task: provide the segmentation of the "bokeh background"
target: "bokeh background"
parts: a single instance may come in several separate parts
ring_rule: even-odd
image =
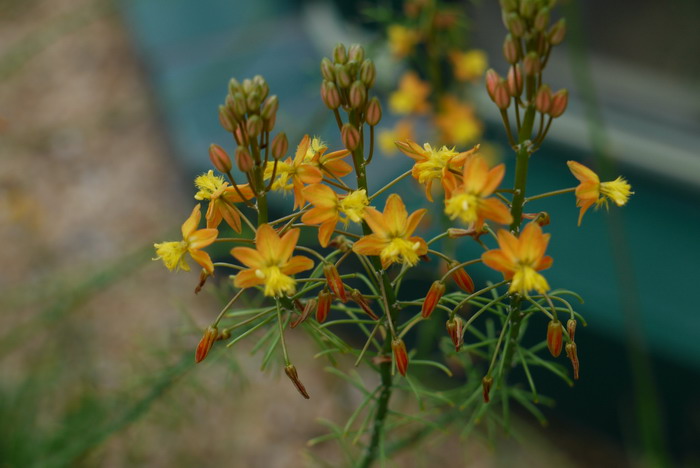
[[[0,467],[103,466],[321,466],[315,455],[339,464],[338,449],[329,443],[308,449],[305,442],[327,431],[319,419],[341,421],[351,412],[353,397],[342,382],[313,364],[314,347],[301,338],[294,343],[307,388],[313,388],[311,404],[301,401],[277,368],[260,374],[259,359],[243,348],[221,352],[194,369],[191,355],[202,330],[218,312],[224,289],[213,286],[194,297],[195,274],[169,274],[153,257],[152,243],[175,236],[192,207],[192,176],[208,168],[209,143],[230,144],[215,111],[226,94],[228,79],[264,75],[281,102],[277,126],[285,130],[293,145],[306,133],[322,135],[333,147],[339,145],[332,120],[318,96],[318,61],[338,42],[366,44],[378,65],[381,98],[396,85],[402,66],[388,55],[382,27],[364,13],[376,3],[343,1],[105,0],[0,0],[0,264]],[[572,102],[534,162],[529,186],[533,194],[574,184],[564,163],[568,159],[583,160],[610,174],[625,173],[637,194],[624,209],[589,214],[578,229],[573,197],[543,202],[541,208],[553,213],[551,255],[557,260],[548,278],[556,286],[574,286],[587,300],[580,309],[590,323],[577,334],[583,376],[572,389],[555,380],[539,382],[538,387],[559,402],[554,409],[544,408],[550,425],[543,428],[527,413],[515,419],[516,435],[464,440],[444,435],[396,458],[404,466],[700,466],[700,316],[696,302],[700,260],[700,129],[698,4],[690,0],[604,2],[562,1],[558,12],[569,20],[570,33],[546,72],[554,88],[568,87]],[[468,12],[471,44],[487,51],[490,65],[502,72],[506,69],[500,50],[504,33],[497,2],[456,2]],[[375,186],[410,167],[408,158],[380,154],[371,181]],[[483,92],[478,116],[485,122],[485,139],[506,148],[499,120]],[[402,187],[415,208],[424,201],[409,183]],[[400,18],[401,6],[397,1],[379,4]]]

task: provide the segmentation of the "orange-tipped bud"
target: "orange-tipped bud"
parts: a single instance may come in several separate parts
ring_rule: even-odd
[[[407,352],[406,347],[404,341],[398,338],[393,339],[391,344],[393,353],[394,361],[396,365],[397,369],[401,375],[406,376],[409,361]]]
[[[464,329],[463,330],[464,322],[459,316],[455,316],[454,318],[446,322],[446,328],[449,335],[455,347],[455,351],[458,352],[461,347],[463,343],[463,339]]]
[[[341,278],[337,269],[335,265],[331,263],[327,263],[323,268],[324,275],[326,278],[328,286],[333,293],[343,302],[347,302],[347,297],[345,288]]]
[[[196,349],[195,356],[195,362],[198,363],[205,359],[212,347],[218,336],[218,329],[213,326],[209,326],[205,331]]]
[[[323,81],[321,88],[321,96],[323,101],[328,108],[332,109],[336,109],[340,106],[341,102],[341,97],[337,87],[334,82],[328,81]]]
[[[382,117],[382,110],[381,105],[377,97],[372,97],[369,101],[365,111],[365,119],[367,123],[371,126],[376,126],[380,121]]]
[[[575,319],[569,319],[567,322],[567,331],[569,335],[570,340],[573,342],[575,338],[575,334],[577,325],[577,323]]]
[[[230,172],[232,168],[232,163],[230,158],[224,149],[220,146],[215,144],[211,144],[209,148],[209,156],[211,161],[213,165],[219,172],[226,173]]]
[[[446,289],[444,283],[440,281],[435,281],[431,286],[423,302],[421,314],[423,318],[429,318],[435,308],[438,304]]]
[[[493,69],[489,69],[486,73],[485,78],[485,82],[488,94],[493,101],[495,101],[495,94],[496,88],[501,79],[497,72]]]
[[[517,63],[520,58],[521,54],[521,49],[520,40],[515,38],[510,34],[508,34],[505,39],[503,46],[503,53],[505,57],[507,62],[511,65]]]
[[[561,44],[564,40],[566,33],[566,21],[562,17],[558,22],[554,24],[549,33],[549,43],[555,46]]]
[[[286,374],[295,386],[299,392],[305,399],[309,399],[310,397],[303,384],[300,380],[296,369],[294,365],[290,364],[285,367],[285,372]]]
[[[526,76],[533,76],[541,71],[541,64],[540,59],[536,52],[532,51],[527,54],[523,60],[523,70]]]
[[[316,307],[317,303],[316,299],[309,299],[303,307],[300,314],[294,321],[290,323],[290,328],[295,328],[306,320],[310,314]]]
[[[563,329],[561,323],[557,320],[551,320],[548,325],[547,332],[547,345],[550,352],[554,357],[558,357],[562,351]]]
[[[572,364],[574,379],[577,380],[579,379],[579,362],[577,354],[577,346],[575,342],[571,342],[566,345],[566,353]]]
[[[485,403],[489,403],[490,399],[490,390],[493,384],[493,378],[488,376],[485,376],[482,380],[483,399]]]
[[[372,60],[366,58],[361,65],[359,74],[360,78],[365,85],[369,90],[374,85],[376,78],[376,68]]]
[[[475,289],[473,280],[469,275],[464,268],[459,268],[452,273],[451,276],[460,289],[461,289],[468,293],[473,293]],[[450,269],[454,268],[458,264],[452,263],[449,267]]]
[[[254,162],[248,150],[244,146],[239,146],[236,150],[235,155],[235,159],[238,169],[243,172],[248,172],[252,170],[254,166]]]
[[[350,88],[349,95],[349,101],[350,105],[353,109],[358,110],[364,109],[365,104],[367,97],[367,91],[366,87],[362,81],[357,80],[352,83]]]
[[[324,57],[321,61],[320,68],[322,76],[325,80],[333,82],[335,78],[334,71],[334,67],[332,63],[328,58]]]
[[[329,313],[332,301],[332,295],[329,291],[323,290],[318,294],[318,302],[316,310],[316,319],[318,323],[322,323],[326,320]]]
[[[556,92],[552,97],[552,102],[551,106],[549,110],[549,115],[554,118],[561,116],[565,111],[567,107],[568,103],[568,92],[565,88]]]
[[[507,77],[508,89],[510,95],[514,97],[518,97],[522,94],[523,88],[523,81],[522,72],[519,64],[510,67]]]
[[[552,100],[552,93],[550,87],[545,84],[538,89],[535,99],[535,106],[536,110],[542,113],[548,113],[551,106]]]
[[[374,312],[370,306],[368,300],[357,290],[352,290],[350,297],[364,312],[374,320],[379,320],[379,318]]]
[[[511,98],[506,80],[501,79],[496,86],[494,93],[494,101],[499,109],[504,110],[509,107]]]
[[[342,127],[341,132],[341,137],[343,144],[348,150],[353,151],[359,146],[360,140],[360,136],[359,132],[356,127],[349,123],[345,123]]]

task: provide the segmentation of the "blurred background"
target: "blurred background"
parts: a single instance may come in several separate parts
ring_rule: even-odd
[[[331,115],[320,100],[318,63],[338,42],[363,44],[378,66],[377,93],[385,103],[411,64],[397,58],[386,41],[388,25],[404,21],[402,2],[166,0],[0,0],[0,263],[0,467],[105,466],[323,466],[315,456],[340,467],[337,447],[321,444],[309,449],[305,442],[327,431],[319,419],[343,421],[353,409],[344,383],[313,364],[314,346],[300,338],[294,344],[312,404],[303,403],[277,370],[259,373],[260,358],[244,348],[219,352],[195,369],[191,357],[202,330],[216,315],[227,289],[213,284],[195,297],[196,273],[168,274],[160,262],[152,262],[152,243],[175,238],[192,205],[192,177],[209,168],[207,149],[213,141],[231,150],[230,137],[218,124],[217,107],[226,96],[228,80],[262,74],[281,101],[276,127],[287,132],[292,148],[305,133],[322,136],[333,150],[341,145]],[[543,200],[537,209],[557,214],[548,228],[555,265],[547,276],[553,286],[574,288],[587,300],[579,309],[590,325],[577,333],[582,376],[573,388],[553,379],[538,382],[538,388],[558,401],[555,409],[543,408],[550,424],[544,428],[525,412],[515,422],[516,435],[463,440],[445,435],[397,458],[397,466],[700,466],[700,316],[695,299],[700,261],[700,100],[698,94],[699,3],[689,0],[561,1],[556,14],[568,18],[568,40],[554,52],[545,75],[553,89],[569,88],[571,99],[566,114],[555,121],[546,143],[533,159],[529,188],[532,194],[575,185],[564,161],[576,158],[614,177],[625,174],[636,192],[627,207],[587,214],[580,229],[573,196]],[[469,47],[485,51],[489,64],[502,74],[508,69],[501,52],[504,31],[497,1],[446,2],[464,14]],[[494,156],[509,164],[511,157],[497,111],[477,79],[465,86],[480,124],[479,135]],[[369,180],[376,187],[411,167],[410,159],[381,149]],[[415,209],[425,202],[422,194],[409,183],[401,186]],[[390,129],[400,118],[387,107],[380,128]],[[478,282],[496,277],[484,269],[474,273]],[[430,123],[418,118],[415,132],[425,134]]]

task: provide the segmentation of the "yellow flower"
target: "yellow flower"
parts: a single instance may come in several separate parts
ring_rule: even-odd
[[[517,292],[524,295],[533,290],[544,294],[549,288],[547,281],[538,271],[549,268],[552,263],[552,258],[544,255],[550,236],[549,234],[543,234],[539,225],[532,221],[523,230],[518,238],[506,230],[499,230],[497,237],[500,249],[490,250],[482,254],[482,261],[488,266],[502,273],[506,280],[511,280],[509,292]]]
[[[290,158],[283,162],[279,161],[277,164],[277,168],[274,172],[274,162],[268,162],[265,168],[264,175],[265,180],[269,180],[275,172],[275,180],[272,185],[272,190],[293,191],[294,195],[294,209],[301,207],[304,202],[302,191],[305,184],[319,183],[323,178],[321,171],[313,162],[307,160],[306,156],[311,146],[311,141],[308,135],[305,135],[298,146],[296,152],[294,159]]]
[[[356,190],[349,193],[344,197],[339,197],[331,188],[321,184],[308,185],[303,191],[305,199],[315,207],[304,213],[301,219],[306,225],[316,225],[320,224],[318,238],[322,247],[326,247],[334,231],[338,221],[342,221],[346,226],[349,221],[360,223],[364,217],[365,209],[369,203],[365,189]]]
[[[386,129],[379,132],[377,141],[382,153],[388,156],[395,154],[397,150],[395,143],[397,141],[408,140],[413,138],[413,125],[409,120],[405,119],[397,122],[396,126],[390,130]]]
[[[391,52],[398,58],[402,58],[410,54],[420,38],[419,34],[416,30],[410,29],[398,24],[394,24],[387,27],[388,41]]]
[[[412,176],[421,184],[425,185],[425,193],[429,201],[433,201],[431,190],[433,181],[436,180],[444,181],[445,176],[452,171],[460,171],[463,167],[467,159],[478,150],[478,145],[466,152],[458,153],[453,149],[443,146],[439,149],[433,149],[429,143],[425,143],[422,149],[417,143],[410,140],[396,142],[397,147],[405,154],[417,161],[412,168]]]
[[[193,260],[200,264],[209,275],[213,273],[214,267],[210,257],[206,252],[199,250],[215,242],[218,235],[218,230],[210,228],[197,230],[201,217],[200,204],[197,204],[189,217],[183,224],[181,229],[183,241],[173,241],[154,244],[157,256],[154,260],[161,259],[167,268],[172,271],[178,269],[189,271],[190,267],[185,260],[185,254],[189,253]]]
[[[363,237],[354,244],[353,249],[356,253],[363,255],[379,255],[383,268],[387,268],[391,263],[403,263],[413,266],[418,262],[420,256],[426,254],[428,249],[427,243],[421,237],[411,237],[426,212],[426,209],[419,209],[408,216],[405,205],[397,194],[392,194],[388,197],[383,214],[370,206],[365,209],[365,220],[374,233]]]
[[[353,168],[346,162],[342,160],[351,153],[346,149],[325,154],[328,148],[325,143],[315,136],[311,141],[304,158],[304,162],[313,164],[321,170],[326,172],[337,178],[341,178],[352,172]]]
[[[256,248],[242,247],[236,247],[231,250],[231,254],[249,268],[238,273],[234,279],[234,286],[240,288],[247,288],[259,285],[264,285],[264,295],[276,297],[286,294],[293,294],[296,289],[294,280],[291,275],[313,268],[313,261],[305,256],[292,256],[299,237],[299,229],[291,229],[280,238],[276,231],[267,224],[263,224],[258,227],[255,239]]]
[[[473,107],[469,105],[461,103],[458,99],[453,96],[446,96],[441,102],[440,112],[435,118],[435,124],[440,131],[442,140],[448,143],[462,146],[473,142],[478,139],[481,135],[483,128],[481,121],[476,116]]]
[[[451,173],[447,174],[445,180],[446,190],[449,194],[445,201],[445,213],[453,220],[458,218],[463,222],[472,226],[475,230],[480,231],[485,219],[490,219],[502,224],[508,224],[512,222],[512,217],[506,205],[496,198],[487,198],[497,189],[503,178],[505,171],[505,164],[500,164],[490,170],[486,162],[478,155],[473,155],[464,166],[461,184],[457,183],[456,177]]]
[[[253,198],[253,193],[251,188],[247,184],[243,185],[238,185],[238,191],[233,187],[228,186],[228,182],[224,182],[223,177],[215,176],[210,169],[208,173],[198,176],[195,180],[195,185],[199,191],[195,194],[194,198],[198,200],[210,200],[206,214],[207,228],[217,228],[223,219],[235,232],[241,232],[241,220],[240,215],[234,204],[244,201],[238,192],[247,200]]]
[[[608,200],[612,200],[617,206],[621,206],[625,205],[632,193],[630,184],[623,178],[619,177],[613,181],[605,182],[601,183],[597,174],[585,166],[575,161],[568,161],[567,164],[573,175],[581,182],[576,188],[575,193],[577,201],[575,205],[581,208],[578,223],[579,227],[584,214],[594,203],[597,207],[604,203],[607,207]]]
[[[425,113],[430,108],[427,99],[430,93],[431,89],[429,84],[420,80],[417,74],[413,71],[409,71],[403,75],[399,84],[399,88],[396,92],[392,93],[389,99],[389,105],[392,111],[397,114]]]
[[[487,60],[487,56],[485,52],[481,50],[474,49],[463,53],[458,51],[451,52],[449,56],[453,66],[453,70],[455,78],[460,81],[470,81],[478,79],[482,77],[488,65]]]

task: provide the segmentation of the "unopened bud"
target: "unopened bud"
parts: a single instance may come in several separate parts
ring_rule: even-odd
[[[255,87],[253,81],[250,79],[244,79],[241,86],[242,88],[243,94],[246,95],[250,93],[254,90]]]
[[[458,352],[463,344],[464,324],[463,320],[459,316],[455,316],[454,318],[447,321],[446,326],[447,331],[455,347],[455,351]]]
[[[252,113],[258,113],[262,100],[261,96],[256,90],[247,95],[246,102],[246,108],[249,115]]]
[[[283,132],[276,135],[273,139],[271,143],[271,149],[272,155],[275,160],[279,160],[286,155],[288,148],[288,141],[285,133]]]
[[[321,86],[321,96],[323,101],[325,105],[331,109],[337,109],[341,104],[341,97],[338,89],[334,83],[330,81],[324,81]]]
[[[195,362],[198,363],[205,359],[212,347],[217,338],[218,334],[218,329],[213,326],[209,326],[205,331],[196,349],[195,356]]]
[[[233,94],[242,92],[242,88],[240,84],[235,78],[231,78],[229,82],[229,92],[232,96]]]
[[[236,150],[235,154],[235,158],[236,164],[239,170],[246,173],[252,170],[254,165],[254,161],[247,148],[243,146],[239,146]]]
[[[472,279],[469,275],[464,268],[459,268],[453,272],[452,271],[451,277],[459,287],[463,290],[468,293],[474,293],[474,283]],[[453,263],[449,265],[450,270],[451,269],[458,265]]]
[[[336,79],[335,81],[338,87],[342,88],[346,88],[350,86],[352,82],[352,79],[348,69],[345,65],[339,64],[335,64],[335,73]]]
[[[444,283],[440,281],[435,281],[431,286],[423,302],[422,307],[421,313],[422,317],[427,319],[432,313],[438,304],[446,289]]]
[[[526,28],[525,22],[522,17],[513,11],[506,16],[506,26],[509,31],[516,37],[521,37],[525,34]]]
[[[554,46],[561,44],[564,41],[566,33],[566,22],[564,18],[563,18],[556,22],[550,30],[548,37],[550,43]]]
[[[499,0],[500,5],[503,11],[510,12],[518,9],[518,0]]]
[[[247,146],[249,143],[248,134],[244,129],[245,121],[242,121],[234,130],[234,135],[236,140],[239,145]]]
[[[343,64],[347,62],[348,58],[346,49],[344,45],[339,42],[335,47],[333,51],[333,59],[336,64]]]
[[[486,73],[485,78],[485,82],[488,94],[492,100],[495,100],[495,91],[497,86],[501,79],[497,72],[493,69],[489,69]]]
[[[346,237],[342,235],[338,235],[331,239],[328,246],[332,248],[337,249],[344,253],[352,250],[352,244]]]
[[[229,329],[225,329],[221,331],[217,337],[217,341],[230,339],[229,338],[231,337],[231,332]]]
[[[355,127],[349,123],[345,123],[342,127],[341,132],[341,139],[344,145],[348,150],[353,151],[359,146],[360,140],[360,136],[359,132],[356,127]]]
[[[526,76],[533,76],[540,72],[541,68],[541,63],[539,57],[536,52],[532,51],[527,54],[523,60],[523,70]]]
[[[352,80],[354,80],[359,71],[360,67],[360,63],[356,61],[352,60],[349,60],[344,66]]]
[[[520,6],[519,10],[521,15],[525,18],[531,18],[535,13],[536,8],[537,4],[535,0],[520,0]]]
[[[448,228],[447,233],[449,238],[454,239],[470,236],[474,235],[475,231],[474,229],[452,228]]]
[[[395,141],[395,144],[399,150],[405,154],[410,157],[416,156],[422,158],[424,157],[424,149],[420,145],[413,141],[409,139],[403,141]]]
[[[259,115],[253,115],[248,118],[246,125],[246,129],[247,133],[250,138],[256,138],[262,132],[263,128],[263,122]]]
[[[504,40],[503,48],[503,52],[507,62],[511,64],[511,65],[517,63],[520,58],[521,54],[521,47],[520,40],[515,38],[509,33]]]
[[[296,369],[294,365],[290,364],[285,367],[285,372],[286,374],[295,386],[299,392],[305,399],[309,399],[310,397],[303,384],[300,380]]]
[[[497,85],[494,92],[494,101],[499,109],[504,110],[509,107],[510,103],[511,96],[510,96],[507,82],[502,79]]]
[[[533,22],[534,28],[539,31],[544,31],[547,27],[549,23],[550,19],[550,12],[549,8],[545,7],[540,9],[535,18]]]
[[[524,213],[522,216],[523,219],[533,220],[536,223],[542,227],[543,226],[549,225],[550,221],[550,215],[546,212],[541,212],[537,213]]]
[[[349,92],[349,102],[351,107],[356,110],[360,110],[364,108],[367,97],[367,91],[365,86],[362,81],[356,80],[352,85]]]
[[[375,82],[376,76],[376,68],[372,60],[366,58],[362,63],[360,70],[360,79],[365,85],[368,89],[372,87]]]
[[[345,288],[343,282],[335,265],[331,263],[327,263],[323,268],[323,272],[325,277],[327,281],[328,286],[333,293],[343,302],[347,302],[347,296]]]
[[[350,294],[350,299],[354,301],[364,312],[374,320],[379,320],[379,318],[374,312],[370,306],[368,301],[359,291],[354,289]]]
[[[229,132],[233,132],[235,124],[232,120],[232,116],[228,107],[221,105],[219,107],[219,121],[221,125],[225,130]]]
[[[522,94],[523,88],[523,81],[522,72],[519,64],[510,67],[508,74],[507,79],[509,94],[513,97],[518,97]]]
[[[261,117],[266,120],[271,119],[276,113],[278,109],[279,103],[278,97],[276,95],[272,95],[266,99],[263,105],[261,112]]]
[[[380,121],[382,117],[382,110],[381,105],[377,97],[372,97],[369,101],[365,111],[365,119],[368,125],[372,126],[376,126]]]
[[[216,144],[211,144],[209,148],[209,156],[213,166],[221,173],[227,173],[231,171],[232,167],[231,159],[226,152],[222,147]]]
[[[568,92],[565,88],[556,92],[552,97],[552,102],[549,111],[549,115],[554,118],[561,116],[565,111],[567,107],[568,103]]]
[[[317,303],[316,299],[309,299],[304,306],[299,316],[295,320],[290,323],[290,328],[295,328],[306,320],[310,314],[316,307]]]
[[[551,106],[552,100],[552,93],[550,87],[544,83],[539,89],[536,94],[535,101],[535,106],[536,110],[542,113],[548,113]]]
[[[324,57],[321,62],[320,67],[322,76],[324,80],[330,81],[334,81],[335,77],[333,64],[328,58]]]
[[[569,319],[567,322],[567,331],[569,335],[570,340],[573,342],[575,338],[575,334],[577,325],[577,323],[575,319]]]
[[[323,323],[327,319],[330,309],[332,301],[332,294],[326,290],[322,290],[318,296],[318,302],[316,310],[316,319],[318,323]]]
[[[270,118],[263,121],[263,130],[267,132],[271,132],[274,128],[276,121],[276,113],[272,114]]]
[[[482,387],[483,401],[487,404],[490,400],[490,391],[493,384],[493,378],[488,376],[485,376],[482,380]]]
[[[571,342],[566,345],[566,353],[572,364],[574,379],[577,380],[579,379],[579,362],[577,354],[577,346],[575,342]]]
[[[261,102],[267,97],[269,93],[269,86],[266,81],[262,75],[256,75],[253,79],[254,84],[260,97]]]
[[[391,344],[393,353],[394,361],[396,365],[397,369],[401,375],[406,376],[409,361],[407,352],[406,347],[404,341],[399,338],[393,338]]]
[[[557,320],[551,320],[548,325],[547,330],[547,345],[549,350],[553,357],[557,357],[561,354],[563,339],[563,329],[561,323]]]
[[[247,111],[247,107],[245,98],[242,93],[235,93],[232,97],[232,101],[230,107],[238,120],[240,120],[244,118]]]
[[[351,61],[355,61],[360,63],[364,60],[365,54],[364,48],[359,44],[352,44],[348,50],[348,59]]]

